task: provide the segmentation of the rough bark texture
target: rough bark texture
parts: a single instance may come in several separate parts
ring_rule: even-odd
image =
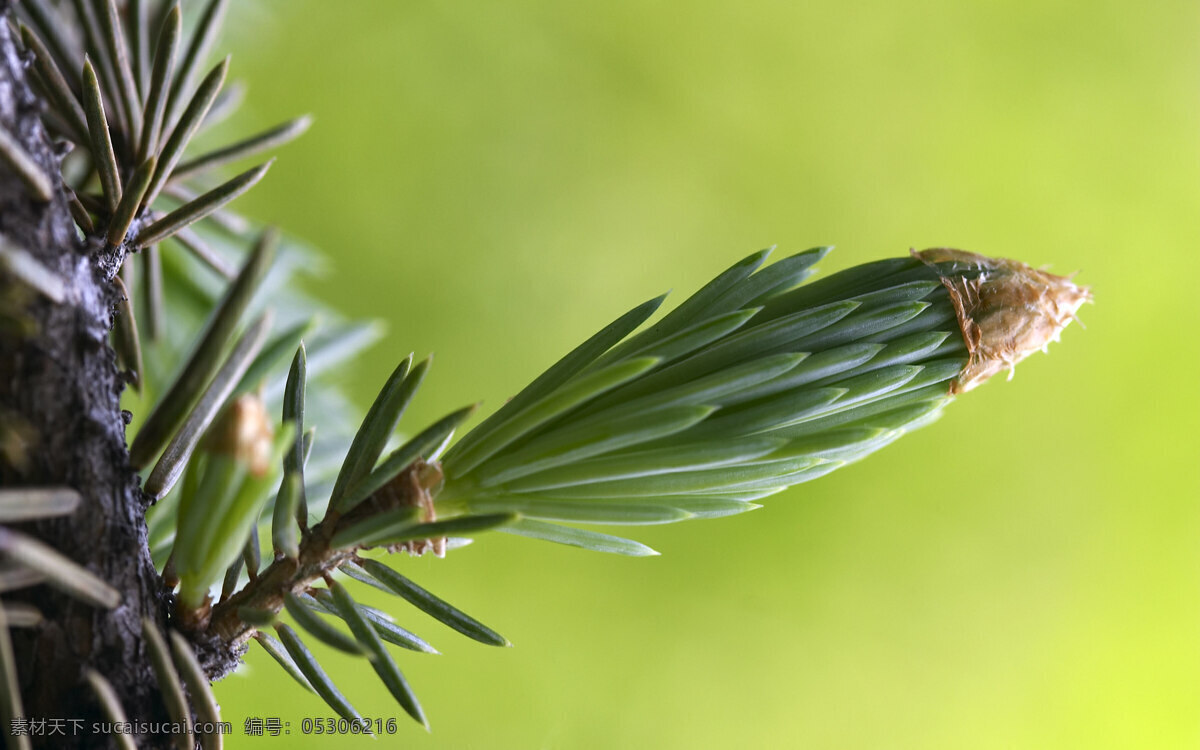
[[[4,288],[10,314],[17,303],[21,325],[0,326],[0,426],[6,435],[23,437],[19,451],[0,452],[0,486],[70,486],[85,498],[74,515],[21,527],[100,575],[123,594],[123,603],[111,612],[93,608],[40,585],[11,595],[35,604],[47,618],[39,628],[13,631],[26,716],[39,718],[100,719],[99,709],[81,674],[90,666],[111,680],[131,721],[167,721],[141,633],[141,618],[148,615],[162,627],[167,610],[162,586],[147,552],[143,494],[129,464],[119,395],[125,383],[107,339],[118,297],[112,281],[125,252],[79,242],[61,189],[49,204],[32,201],[19,179],[0,166],[0,236],[25,249],[63,278],[67,289],[66,303],[56,304],[35,294],[24,294],[11,282]],[[0,120],[61,188],[58,155],[39,118],[41,104],[28,87],[24,60],[14,47],[6,17],[9,3],[0,0]],[[76,736],[34,738],[35,745],[58,748],[103,746],[104,740],[84,731]],[[139,737],[139,747],[163,746],[169,737]]]

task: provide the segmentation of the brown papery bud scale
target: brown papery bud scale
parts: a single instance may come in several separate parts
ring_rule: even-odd
[[[969,391],[1005,368],[1011,380],[1016,364],[1035,351],[1044,351],[1051,341],[1055,341],[1083,303],[1091,300],[1090,289],[1074,284],[1069,278],[1038,270],[1018,261],[992,258],[950,248],[935,248],[913,253],[915,257],[939,269],[941,280],[951,299],[969,355],[968,363],[951,385],[951,394]],[[946,264],[956,271],[946,272]]]

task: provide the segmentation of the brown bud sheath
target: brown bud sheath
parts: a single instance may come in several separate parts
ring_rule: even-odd
[[[1010,380],[1017,363],[1033,352],[1045,349],[1049,342],[1058,340],[1059,334],[1073,318],[1081,305],[1092,298],[1090,289],[1073,284],[1069,278],[1040,271],[1018,261],[992,258],[950,248],[934,248],[912,254],[929,265],[949,263],[963,264],[970,273],[942,275],[941,282],[950,295],[969,355],[968,363],[951,385],[950,392],[954,394],[969,391],[1003,369],[1008,369]]]

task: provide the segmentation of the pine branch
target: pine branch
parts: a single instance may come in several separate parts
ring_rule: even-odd
[[[271,161],[222,181],[212,171],[284,145],[309,127],[307,116],[199,155],[188,153],[193,137],[237,107],[237,89],[225,88],[228,58],[201,76],[228,2],[208,0],[186,41],[179,5],[163,11],[151,26],[151,3],[76,0],[68,7],[27,0],[19,52],[5,22],[0,27],[0,505],[0,538],[0,551],[16,564],[0,580],[17,598],[0,606],[0,707],[9,719],[28,714],[217,720],[207,682],[233,670],[251,637],[342,717],[359,717],[293,629],[279,619],[285,612],[305,633],[367,662],[402,709],[428,728],[424,710],[384,642],[431,654],[435,648],[353,597],[341,575],[386,591],[477,642],[507,647],[507,639],[370,555],[374,552],[441,555],[489,530],[632,557],[658,554],[639,542],[585,527],[589,524],[654,524],[730,515],[759,507],[758,500],[856,461],[937,418],[947,403],[1056,339],[1090,295],[1087,289],[1020,263],[941,248],[871,263],[804,284],[829,248],[817,248],[765,265],[770,250],[744,258],[650,326],[662,296],[637,306],[583,343],[452,446],[455,433],[478,405],[452,411],[385,453],[431,366],[410,356],[395,369],[356,430],[338,389],[320,380],[322,371],[345,363],[377,334],[370,325],[317,324],[310,302],[288,284],[291,267],[312,260],[292,243],[275,253],[276,238],[225,207],[263,178]],[[118,395],[129,382],[153,395],[128,452]],[[48,127],[89,157],[67,184]],[[220,735],[141,737],[146,747],[215,747]],[[30,88],[20,54],[30,57],[40,101]],[[263,569],[258,539],[270,538],[273,558]],[[97,634],[82,646],[67,636],[79,631]],[[149,469],[144,492],[134,470]]]

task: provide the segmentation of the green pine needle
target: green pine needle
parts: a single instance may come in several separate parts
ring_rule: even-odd
[[[201,195],[176,209],[140,232],[136,240],[137,247],[144,247],[163,241],[196,222],[205,218],[250,189],[262,179],[273,164],[273,160],[246,171]]]
[[[163,286],[164,282],[161,259],[157,245],[142,249],[139,255],[139,266],[142,288],[141,298],[145,307],[147,336],[151,342],[160,342],[163,333],[164,303]]]
[[[364,653],[364,649],[354,638],[338,629],[320,617],[316,611],[317,607],[305,603],[296,594],[289,592],[284,595],[284,607],[295,622],[311,635],[329,646],[346,653],[357,655]]]
[[[508,647],[512,645],[506,638],[469,615],[421,587],[383,563],[370,559],[362,560],[361,567],[350,565],[343,566],[343,571],[359,580],[365,580],[404,599],[425,613],[469,638],[488,645]]]
[[[136,169],[125,185],[121,199],[111,218],[106,237],[108,246],[116,247],[123,242],[140,206],[156,166],[156,159],[152,156]]]
[[[296,426],[297,436],[293,445],[286,453],[283,460],[283,478],[273,511],[272,528],[273,547],[277,552],[294,559],[299,555],[298,523],[307,528],[307,507],[304,477],[305,451],[304,416],[305,392],[307,376],[305,348],[301,342],[293,359],[286,382],[283,400],[283,420],[293,422]]]
[[[91,235],[95,233],[95,225],[88,211],[83,205],[78,196],[73,191],[69,191],[68,200],[68,207],[74,220],[79,228],[83,231],[85,235]]]
[[[124,710],[116,691],[108,680],[92,668],[85,669],[84,675],[106,718],[115,724],[122,724],[128,721]],[[119,750],[137,750],[132,738],[126,734],[113,734],[112,738]]]
[[[20,5],[41,38],[46,41],[46,45],[53,54],[58,68],[71,74],[69,90],[78,90],[79,81],[74,76],[75,71],[79,70],[82,63],[77,44],[69,38],[66,32],[70,27],[59,14],[48,0],[24,0]]]
[[[56,303],[62,303],[66,298],[67,286],[62,277],[44,264],[30,252],[7,241],[4,237],[0,236],[0,269],[12,276]]]
[[[22,23],[19,27],[24,46],[34,54],[34,68],[40,77],[44,90],[56,112],[63,118],[76,141],[85,145],[89,142],[86,116],[76,96],[58,64],[37,35]]]
[[[211,728],[199,736],[200,746],[205,750],[218,750],[222,747],[223,739],[217,728],[220,717],[219,706],[211,688],[209,680],[189,642],[174,629],[168,632],[175,664],[192,697],[197,720]]]
[[[120,295],[116,318],[112,331],[112,344],[120,364],[126,371],[130,380],[130,386],[140,393],[145,371],[141,342],[131,298],[122,277],[118,276],[114,278],[114,283]]]
[[[141,158],[146,158],[157,150],[162,130],[169,84],[173,69],[181,31],[181,13],[177,3],[166,14],[156,43],[154,61],[149,85],[145,99],[143,118],[144,125],[138,152]]]
[[[279,641],[265,632],[259,631],[254,635],[254,639],[261,645],[263,649],[275,659],[288,675],[292,677],[299,685],[310,692],[314,692],[313,688],[288,651]]]
[[[13,487],[0,490],[0,523],[17,523],[25,521],[68,515],[74,512],[81,500],[81,495],[75,490],[67,487],[53,488]]]
[[[2,606],[0,609],[0,720],[11,726],[18,720],[26,717],[22,702],[16,655],[9,632],[9,625]],[[31,750],[32,744],[27,735],[11,733],[6,738],[6,745],[13,750]]]
[[[302,339],[317,328],[317,318],[307,318],[288,328],[267,342],[258,356],[244,375],[235,392],[239,394],[258,389],[277,375],[279,367],[288,360],[289,355],[293,355],[302,344]],[[285,414],[284,420],[288,421],[289,417]]]
[[[189,228],[181,228],[169,238],[177,243],[219,276],[229,280],[236,278],[238,270],[233,265],[211,247],[196,233]],[[218,215],[219,211],[211,215]]]
[[[139,430],[130,449],[132,464],[136,470],[147,466],[164,448],[220,366],[222,352],[228,347],[234,331],[272,262],[277,236],[274,232],[267,232],[259,239],[237,278],[213,311],[202,335],[198,338],[195,348],[177,377],[152,410]]]
[[[506,512],[472,515],[463,515],[433,522],[413,523],[413,516],[406,512],[414,509],[402,508],[394,511],[388,511],[359,522],[335,534],[329,545],[335,549],[346,549],[354,547],[390,546],[406,542],[452,536],[468,536],[509,525],[519,520],[519,513]]]
[[[429,729],[429,724],[415,695],[384,645],[378,633],[362,613],[343,585],[331,580],[328,585],[332,596],[332,602],[351,629],[355,637],[368,654],[370,664],[399,705],[416,721]]]
[[[383,640],[411,651],[433,654],[439,654],[437,650],[422,638],[396,625],[390,616],[380,610],[356,603],[355,608],[365,617]],[[312,601],[329,613],[340,617],[340,612],[333,603],[330,591],[323,589],[316,589],[311,592]]]
[[[485,513],[492,510],[507,510],[519,512],[521,516],[538,520],[621,525],[648,525],[672,523],[692,518],[693,514],[685,510],[667,505],[656,505],[634,501],[625,502],[606,499],[598,502],[535,496],[521,497],[506,495],[503,499],[496,502],[481,500],[472,503],[473,510]]]
[[[17,566],[34,571],[48,584],[76,599],[92,606],[111,610],[121,603],[121,593],[88,569],[81,566],[57,550],[34,538],[0,525],[0,553]]]
[[[138,106],[139,98],[137,87],[130,61],[119,11],[116,0],[103,0],[99,3],[104,7],[98,9],[104,44],[104,52],[115,77],[119,101],[129,130],[129,136],[132,141],[141,129],[141,111]]]
[[[184,101],[185,93],[191,83],[194,76],[210,50],[220,28],[222,17],[229,0],[210,0],[195,27],[191,40],[179,66],[177,75],[171,88],[167,108],[166,122],[174,121]]]
[[[54,194],[54,184],[46,173],[9,132],[6,128],[0,126],[0,159],[21,181],[34,199],[43,203],[49,202]]]
[[[265,313],[256,320],[239,340],[165,449],[146,480],[145,493],[156,500],[165,495],[179,478],[201,437],[215,418],[262,347],[271,324],[271,314]]]
[[[121,183],[101,90],[95,70],[90,59],[85,56],[82,75],[83,81],[84,106],[90,138],[91,150],[100,179],[109,212],[115,212],[121,197]]]
[[[399,524],[381,524],[365,535],[361,526],[350,527],[344,534],[338,533],[329,545],[336,548],[386,546],[402,544],[407,541],[416,541],[424,539],[437,539],[443,536],[468,536],[506,526],[519,520],[521,516],[512,512],[498,512],[498,514],[485,514],[462,516],[424,523],[417,523],[406,526]],[[361,523],[373,523],[377,518],[371,518]]]
[[[110,114],[118,131],[123,130],[126,124],[123,109],[116,106],[120,98],[116,76],[111,59],[107,53],[100,21],[96,13],[96,4],[101,4],[107,0],[71,0],[78,25],[83,32],[83,37],[86,44],[84,58],[86,64],[89,57],[94,61],[104,93],[104,97],[113,105]]]
[[[149,61],[150,6],[154,0],[129,0],[128,9],[130,43],[129,47],[132,70],[138,91],[144,94],[147,84]]]
[[[334,486],[329,506],[343,512],[351,508],[345,500],[345,492],[371,472],[403,413],[419,388],[432,360],[430,356],[413,367],[411,353],[397,368],[387,380],[363,421],[348,451]]]
[[[505,404],[494,414],[474,429],[447,452],[446,463],[454,461],[456,457],[487,437],[504,424],[506,420],[558,388],[639,326],[654,313],[665,299],[665,294],[642,304],[625,314],[590,338],[537,378],[528,386]]]
[[[207,171],[274,149],[288,143],[304,134],[313,122],[311,116],[302,116],[230,145],[194,158],[179,164],[173,172],[172,180],[185,180]]]
[[[501,528],[500,531],[511,534],[589,550],[634,557],[655,556],[660,553],[647,546],[632,540],[592,531],[529,519],[523,519],[517,523]]]
[[[192,137],[205,117],[224,83],[229,64],[229,58],[225,58],[205,78],[197,89],[186,109],[175,125],[158,155],[158,167],[143,204],[147,206],[152,204],[166,183]],[[169,113],[165,122],[172,122]]]
[[[466,420],[476,409],[476,404],[456,411],[439,420],[402,445],[392,453],[369,474],[348,490],[342,502],[342,507],[350,509],[392,481],[418,458],[429,458],[436,447],[444,442],[462,422]]]
[[[188,750],[193,747],[191,711],[180,677],[174,665],[166,640],[154,622],[148,617],[142,617],[142,633],[158,683],[158,690],[167,708],[171,721],[186,729],[183,733],[173,735],[172,740],[178,750]]]
[[[361,716],[340,692],[309,650],[292,629],[286,624],[278,623],[275,627],[284,647],[297,669],[316,693],[340,716],[350,721],[361,721]],[[268,642],[260,638],[261,643],[266,647]]]
[[[202,133],[226,121],[239,110],[246,98],[247,86],[239,81],[234,81],[225,86],[217,96],[210,109],[198,128],[197,133]]]
[[[535,403],[506,422],[489,435],[462,452],[454,464],[460,474],[465,474],[485,460],[537,428],[561,416],[572,409],[645,373],[658,365],[662,360],[655,357],[645,357],[619,363],[591,374],[582,376]]]

